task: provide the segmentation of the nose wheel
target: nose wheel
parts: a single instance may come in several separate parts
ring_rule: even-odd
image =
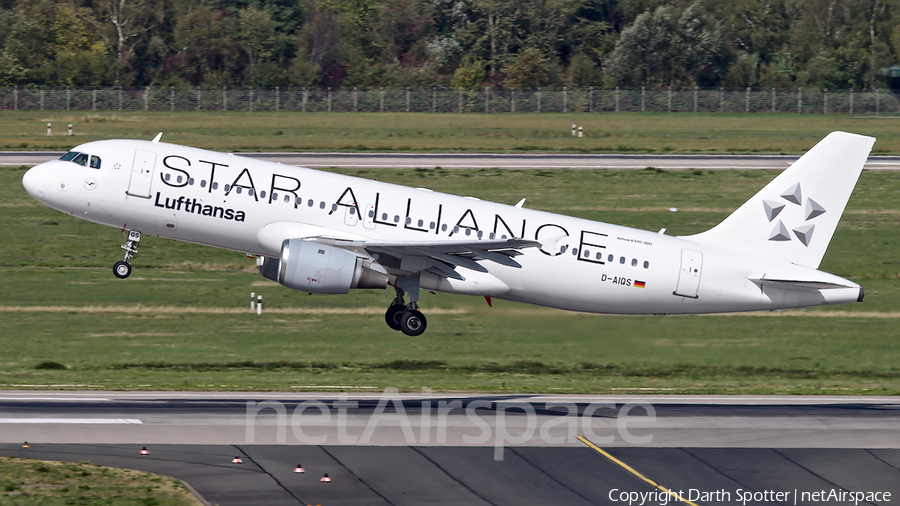
[[[416,302],[404,303],[404,290],[394,287],[398,295],[392,302],[385,314],[385,320],[388,326],[394,330],[400,331],[409,336],[420,336],[426,329],[427,325],[427,321],[424,315],[418,310],[418,306]]]
[[[124,259],[115,263],[113,267],[113,273],[117,278],[122,279],[129,277],[132,271],[132,267],[128,261],[136,255],[138,251],[137,246],[140,241],[141,232],[132,230],[127,232],[127,242],[120,247],[125,251]]]
[[[113,271],[115,276],[120,279],[124,279],[131,275],[132,269],[131,265],[127,262],[123,261],[117,261],[113,267]]]

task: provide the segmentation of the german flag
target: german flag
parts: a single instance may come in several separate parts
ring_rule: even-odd
[[[634,286],[638,288],[645,288],[645,282],[643,281],[634,280]]]

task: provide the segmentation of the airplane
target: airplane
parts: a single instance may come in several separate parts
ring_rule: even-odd
[[[23,186],[34,199],[68,215],[121,229],[126,237],[124,259],[114,264],[114,276],[128,278],[141,236],[149,235],[242,252],[257,259],[260,275],[293,290],[319,294],[346,294],[351,289],[394,289],[395,295],[384,316],[388,326],[412,337],[424,333],[428,322],[418,306],[420,290],[483,296],[579,312],[636,315],[697,314],[790,309],[863,301],[864,291],[860,284],[817,270],[876,139],[844,132],[832,132],[715,227],[693,236],[676,236],[528,209],[520,202],[508,205],[309,169],[161,142],[161,133],[152,140],[103,140],[81,144],[57,159],[30,168],[23,177]]]

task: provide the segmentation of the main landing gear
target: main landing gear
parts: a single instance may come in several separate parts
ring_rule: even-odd
[[[404,289],[395,285],[396,296],[387,310],[385,314],[385,321],[390,328],[401,331],[408,336],[420,336],[426,329],[427,325],[427,321],[425,317],[418,309],[417,301],[412,299],[417,299],[418,285],[418,274],[415,277],[415,292],[410,291],[410,296],[411,302],[407,305],[404,300]],[[401,278],[398,278],[398,285],[402,283]]]
[[[141,232],[132,230],[127,232],[127,242],[120,247],[125,250],[124,260],[116,262],[113,267],[113,272],[116,277],[122,279],[129,277],[132,271],[132,266],[127,262],[136,255],[138,251],[137,246],[140,240]]]

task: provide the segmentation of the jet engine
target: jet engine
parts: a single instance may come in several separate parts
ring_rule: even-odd
[[[388,273],[370,258],[364,257],[343,249],[300,239],[291,239],[283,241],[280,258],[266,258],[260,268],[260,274],[289,288],[303,292],[323,294],[345,294],[352,288],[385,289],[388,282]]]

